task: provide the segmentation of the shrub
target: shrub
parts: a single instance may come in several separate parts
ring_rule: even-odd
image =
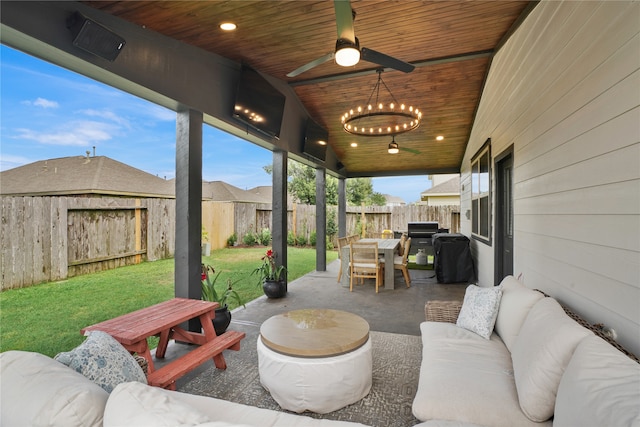
[[[298,235],[296,238],[296,245],[300,246],[304,246],[308,243],[307,242],[306,236],[302,235]]]
[[[234,247],[237,241],[237,235],[235,232],[230,236],[228,237],[226,243],[227,243],[227,247]]]
[[[290,246],[295,246],[296,242],[295,236],[294,235],[292,231],[289,231],[287,237],[287,245]]]
[[[243,239],[243,243],[246,245],[250,246],[254,246],[257,244],[258,240],[258,236],[254,232],[250,231],[244,235]]]
[[[317,242],[317,236],[316,231],[312,231],[310,235],[309,242],[310,245],[315,247]]]
[[[264,228],[258,237],[258,238],[260,242],[263,246],[270,246],[271,242],[271,233],[269,229],[268,228]]]

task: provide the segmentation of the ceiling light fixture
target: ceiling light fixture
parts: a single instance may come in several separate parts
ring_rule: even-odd
[[[391,154],[395,154],[399,153],[399,147],[397,143],[395,142],[395,138],[394,136],[391,143],[389,143],[388,149],[388,153]]]
[[[236,29],[237,28],[236,24],[235,24],[231,22],[224,22],[219,25],[219,26],[222,30],[227,31],[232,31]]]
[[[418,109],[398,102],[384,82],[381,77],[383,69],[377,69],[378,79],[365,106],[358,106],[341,115],[341,120],[344,130],[348,133],[360,136],[385,136],[401,134],[415,129],[419,126],[422,114]],[[391,100],[385,103],[380,99],[380,89],[382,85],[388,93]],[[371,101],[375,93],[375,102]]]
[[[440,135],[435,138],[437,141],[441,141],[444,140],[444,136]]]
[[[338,39],[336,43],[335,56],[335,61],[338,65],[346,67],[353,66],[359,62],[360,58],[360,51],[359,42],[357,38],[355,38],[355,43],[353,43],[348,40],[342,39]]]

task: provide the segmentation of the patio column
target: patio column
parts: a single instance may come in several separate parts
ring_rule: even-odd
[[[320,168],[316,168],[316,271],[326,271],[326,169],[318,167]]]
[[[202,214],[201,210],[202,196],[202,134],[203,116],[202,112],[189,109],[178,109],[176,123],[176,182],[175,186],[176,204],[175,257],[175,296],[194,299],[201,299],[201,279],[200,275],[201,255],[201,224]],[[189,329],[197,327],[190,322]]]
[[[272,196],[272,248],[276,254],[276,265],[282,265],[287,267],[287,171],[288,153],[285,151],[273,151]]]
[[[346,215],[346,180],[343,176],[338,179],[338,237],[346,237],[347,232]]]

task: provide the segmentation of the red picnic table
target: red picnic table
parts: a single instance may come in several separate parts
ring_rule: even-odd
[[[83,328],[81,333],[97,330],[106,332],[123,345],[129,352],[138,354],[148,360],[148,380],[149,384],[171,389],[175,389],[175,380],[200,365],[209,358],[213,358],[215,365],[218,369],[226,369],[226,363],[221,351],[228,349],[240,350],[240,342],[245,336],[244,332],[228,331],[217,337],[212,322],[218,303],[193,299],[175,298],[170,300]],[[200,345],[193,350],[156,370],[147,342],[147,337],[159,335],[160,340],[155,354],[156,358],[164,358],[169,339],[173,338],[184,342]],[[186,331],[180,324],[199,317],[203,332]]]

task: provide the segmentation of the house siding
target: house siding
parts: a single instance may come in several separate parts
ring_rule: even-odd
[[[493,59],[461,169],[461,232],[471,235],[471,223],[466,214],[471,208],[470,159],[488,138],[492,140],[491,153],[494,158],[512,145],[514,155],[514,272],[528,287],[541,289],[589,319],[615,329],[621,343],[636,353],[640,352],[640,89],[640,2],[547,2],[540,3]],[[472,246],[481,286],[494,285],[494,247],[474,240]],[[492,198],[495,203],[495,180],[492,173]]]

